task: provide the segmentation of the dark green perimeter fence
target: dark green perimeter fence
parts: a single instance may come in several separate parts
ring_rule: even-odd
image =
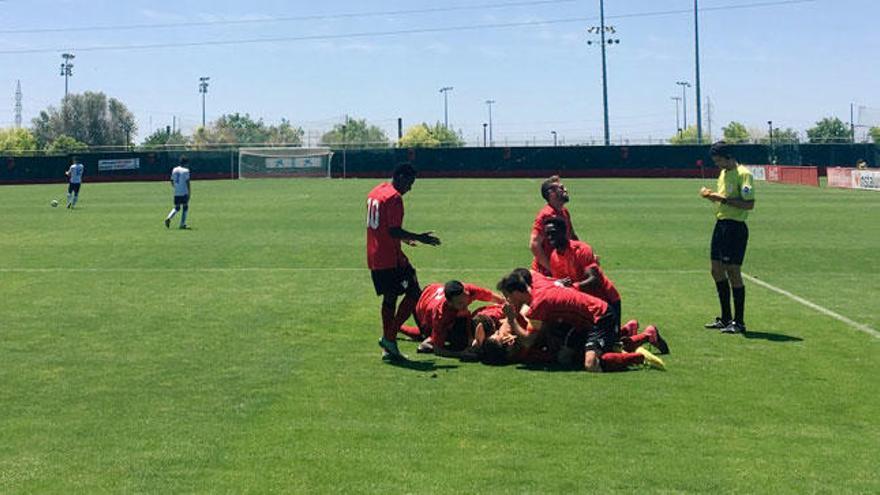
[[[331,165],[333,177],[387,177],[398,163],[411,163],[423,177],[542,177],[558,174],[568,177],[690,177],[713,176],[717,173],[708,156],[708,146],[637,145],[633,146],[490,147],[484,148],[425,148],[335,149]],[[189,157],[194,179],[237,179],[238,149],[212,150],[109,152],[93,152],[76,154],[85,166],[85,174],[87,182],[168,180],[170,172],[183,154]],[[870,166],[877,166],[880,161],[880,153],[874,144],[801,144],[769,147],[765,145],[737,145],[736,150],[740,162],[747,164],[766,164],[774,162],[783,165],[817,165],[822,176],[827,166],[853,166],[858,159],[866,159]],[[0,156],[0,184],[64,182],[70,155],[47,156]]]

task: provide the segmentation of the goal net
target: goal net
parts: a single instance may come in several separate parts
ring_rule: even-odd
[[[290,177],[331,177],[331,161],[333,153],[329,148],[269,147],[239,149],[238,172],[238,178],[267,178]]]

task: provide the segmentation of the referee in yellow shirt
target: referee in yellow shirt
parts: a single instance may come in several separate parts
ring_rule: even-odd
[[[712,237],[710,254],[711,264],[711,273],[715,283],[721,307],[721,316],[704,326],[710,329],[717,329],[724,333],[745,333],[746,329],[744,320],[745,290],[741,273],[741,268],[748,241],[748,229],[745,222],[749,211],[753,209],[755,201],[752,175],[749,169],[738,163],[729,144],[720,140],[710,148],[710,155],[713,161],[721,170],[717,182],[717,192],[703,186],[700,191],[700,196],[715,203],[715,214],[717,219]],[[730,297],[732,291],[735,313],[731,316]]]

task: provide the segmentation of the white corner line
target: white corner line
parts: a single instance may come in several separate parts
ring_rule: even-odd
[[[880,339],[880,332],[865,324],[859,323],[839,314],[785,290],[758,279],[743,272],[742,276],[753,283],[785,296],[799,303],[823,314],[831,317],[875,338]]]

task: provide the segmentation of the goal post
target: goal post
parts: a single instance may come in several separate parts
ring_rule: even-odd
[[[328,148],[276,147],[248,147],[239,149],[238,166],[238,179],[249,178],[322,177],[331,178],[331,164],[333,152]]]

